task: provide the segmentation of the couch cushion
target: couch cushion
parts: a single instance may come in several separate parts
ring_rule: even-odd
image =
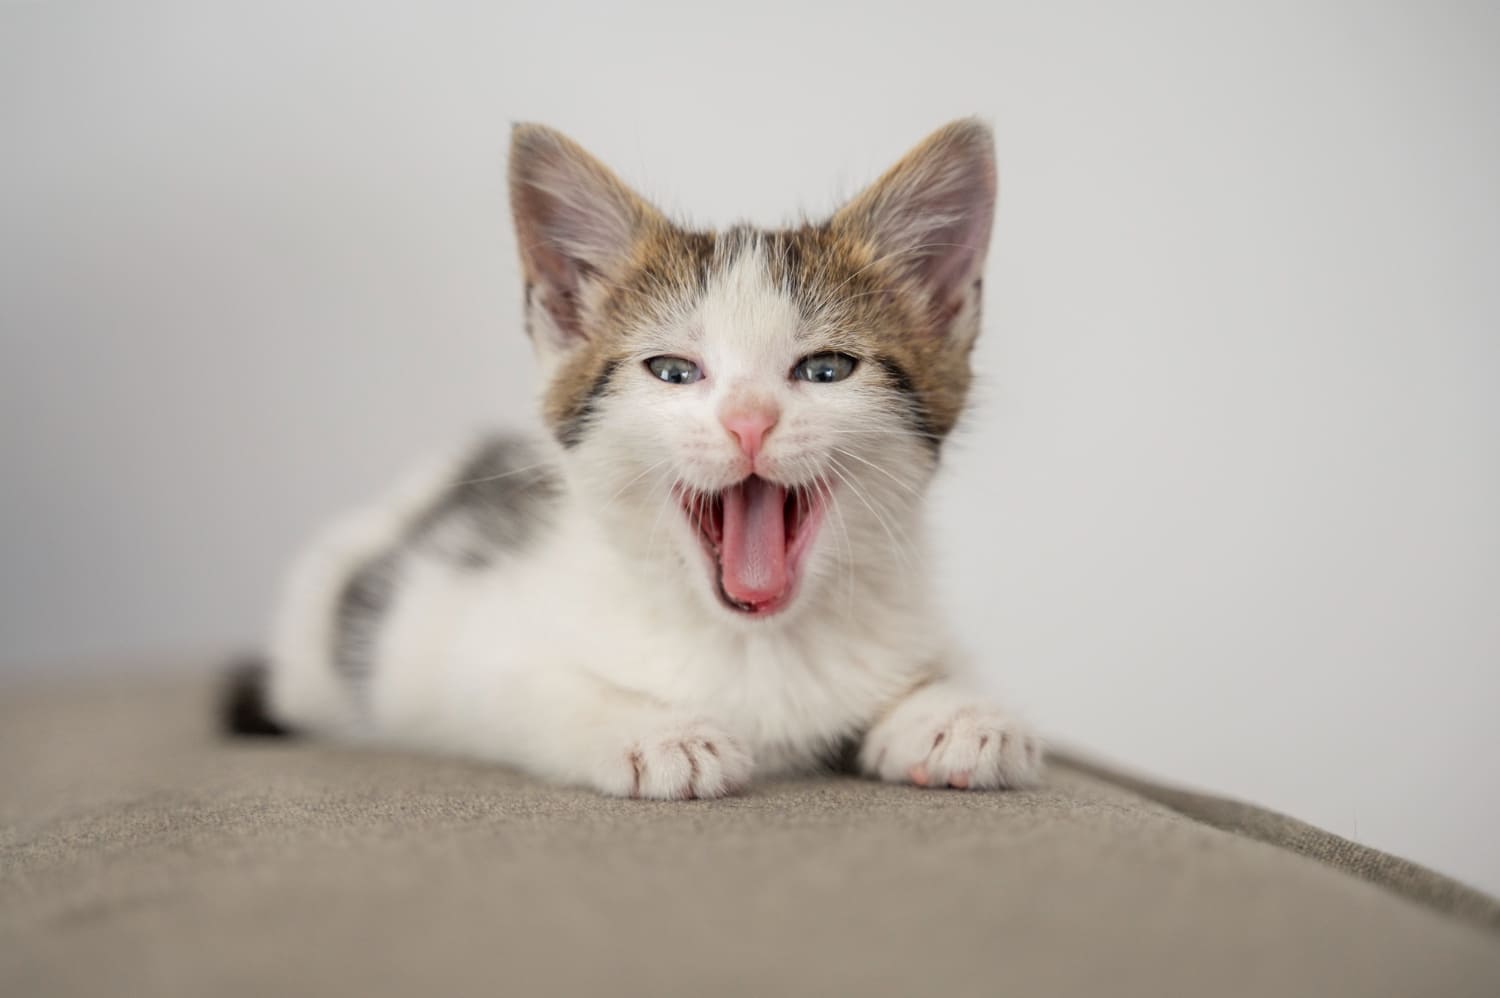
[[[328,993],[746,995],[805,993],[870,995],[1500,995],[1500,907],[1448,879],[1256,808],[1171,790],[1081,764],[1057,764],[1040,792],[982,794],[902,788],[845,778],[773,783],[726,801],[670,803],[625,801],[540,786],[495,766],[287,741],[224,741],[212,730],[208,683],[194,679],[0,690],[0,994],[269,995]]]

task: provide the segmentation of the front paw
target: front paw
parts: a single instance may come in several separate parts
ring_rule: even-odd
[[[860,751],[861,770],[888,782],[907,782],[922,786],[968,789],[1024,788],[1038,785],[1042,770],[1042,746],[1039,737],[1003,710],[938,684],[913,693],[869,732]]]
[[[622,744],[608,752],[597,769],[595,783],[602,792],[619,797],[662,799],[716,798],[736,792],[749,782],[753,766],[751,755],[740,742],[713,722],[698,720],[665,720],[645,725],[632,736],[625,737]]]

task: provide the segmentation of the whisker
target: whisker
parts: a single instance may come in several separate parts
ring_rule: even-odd
[[[856,428],[827,428],[818,430],[820,436],[838,435],[862,437],[873,440],[884,441],[892,430],[883,427],[878,429]],[[941,443],[945,441],[946,437],[940,434],[916,430],[905,426],[899,431],[918,439],[923,439]]]
[[[810,459],[804,459],[804,463],[812,467],[814,487],[820,490],[831,516],[836,517],[846,556],[840,559],[835,556],[836,564],[835,584],[840,573],[845,583],[845,615],[848,620],[854,620],[854,608],[855,560],[852,542],[849,534],[846,520],[841,507],[833,493],[832,487],[823,477],[816,474],[817,470]]]
[[[606,510],[629,489],[647,475],[668,462],[670,458],[664,458],[649,466],[628,481],[605,502],[603,509]]]
[[[917,489],[885,468],[858,455],[845,449],[834,446],[832,450],[847,457],[854,459],[883,474],[920,501],[924,496]]]
[[[672,489],[668,488],[666,497],[660,504],[651,529],[648,535],[646,548],[649,553],[655,545],[657,533],[662,521],[665,511],[671,507],[677,498],[673,493]],[[670,468],[662,474],[662,482],[669,485],[672,477],[672,472]]]
[[[896,537],[896,532],[885,518],[853,482],[835,457],[829,456],[829,467],[861,502],[863,503],[886,533],[893,547],[893,551],[901,561],[904,568],[909,571],[914,569],[914,562],[909,558],[904,544]]]

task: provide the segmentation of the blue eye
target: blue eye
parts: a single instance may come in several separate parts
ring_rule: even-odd
[[[675,385],[689,384],[702,379],[702,372],[696,363],[684,358],[672,356],[658,356],[647,360],[646,365],[653,375],[664,382]]]
[[[843,380],[853,373],[858,363],[857,359],[847,354],[832,352],[809,355],[799,361],[792,370],[793,379],[817,383],[830,383]]]

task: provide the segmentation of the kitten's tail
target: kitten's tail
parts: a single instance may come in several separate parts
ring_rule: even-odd
[[[260,737],[286,737],[294,735],[295,731],[276,720],[270,713],[267,692],[269,670],[264,658],[249,655],[236,661],[228,669],[220,694],[217,707],[220,726],[225,734],[237,736]]]

